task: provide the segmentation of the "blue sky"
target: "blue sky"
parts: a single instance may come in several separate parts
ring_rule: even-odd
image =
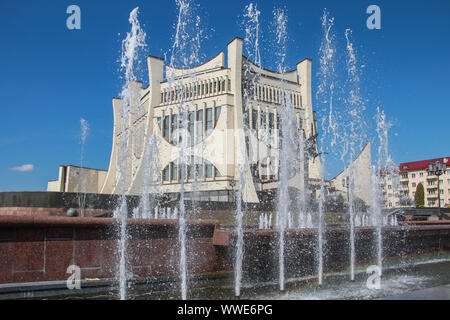
[[[139,18],[147,33],[148,54],[160,56],[169,55],[176,17],[176,7],[174,1],[68,1],[56,0],[24,1],[19,0],[0,2],[0,104],[1,108],[0,143],[0,190],[45,190],[47,180],[56,179],[59,164],[80,165],[80,118],[87,119],[91,128],[86,141],[84,166],[107,169],[111,151],[113,120],[111,98],[118,95],[121,84],[118,60],[122,40],[129,29],[128,18],[129,12],[138,5],[140,9]],[[446,0],[408,1],[322,0],[310,1],[255,1],[261,13],[264,49],[262,53],[263,64],[271,69],[270,22],[274,6],[287,9],[289,34],[287,63],[289,69],[306,56],[313,59],[313,85],[317,86],[318,51],[322,36],[320,19],[325,7],[334,17],[338,54],[344,54],[345,46],[344,30],[352,28],[354,43],[360,64],[365,66],[362,77],[362,94],[368,100],[366,118],[373,130],[373,116],[377,105],[383,108],[394,125],[391,132],[391,151],[394,161],[400,162],[450,156],[450,141],[448,137],[448,128],[450,56],[450,2]],[[201,54],[205,60],[225,49],[228,41],[235,37],[244,35],[240,24],[246,2],[236,0],[222,1],[211,0],[205,1],[197,0],[204,31],[210,36],[202,42]],[[382,30],[368,30],[366,26],[366,7],[375,3],[381,8]],[[66,7],[76,3],[81,9],[81,30],[67,30],[66,25]],[[31,163],[34,170],[15,170],[10,169]]]

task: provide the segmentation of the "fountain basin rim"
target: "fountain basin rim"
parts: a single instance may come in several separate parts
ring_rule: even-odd
[[[0,227],[17,226],[79,226],[88,227],[111,226],[120,223],[120,219],[110,218],[99,218],[77,217],[64,217],[50,216],[52,217],[44,216],[40,217],[36,216],[0,216]],[[178,220],[172,219],[128,219],[128,225],[178,225]],[[219,221],[217,220],[188,220],[187,225],[202,225],[219,226]]]
[[[448,224],[432,225],[414,225],[392,226],[384,226],[382,231],[387,231],[406,230],[404,229],[413,230],[450,230],[450,221],[447,221]],[[269,236],[278,233],[278,230],[248,230],[243,233],[247,234],[263,236]],[[285,231],[289,234],[316,234],[318,229],[316,228],[306,228],[308,229],[294,230],[295,229]],[[327,231],[339,233],[344,232],[349,233],[349,228],[327,228]],[[360,228],[355,228],[355,232],[359,232],[376,231],[377,227],[364,227]],[[235,231],[231,231],[223,230],[223,232],[230,232],[235,235]]]

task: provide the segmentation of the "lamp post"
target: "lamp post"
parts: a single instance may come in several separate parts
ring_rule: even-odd
[[[349,203],[349,189],[350,181],[349,183],[349,178],[347,175],[347,177],[342,179],[342,186],[347,188],[347,200]]]
[[[445,173],[446,169],[446,163],[442,163],[438,160],[435,161],[437,162],[430,162],[428,166],[428,172],[430,175],[434,175],[433,174],[437,176],[438,184],[437,182],[438,194],[438,199],[439,215],[439,219],[442,220],[443,216],[441,212],[440,189],[440,176]]]

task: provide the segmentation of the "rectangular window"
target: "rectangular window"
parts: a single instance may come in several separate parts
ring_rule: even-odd
[[[221,106],[217,106],[216,108],[215,106],[215,123],[217,124],[219,118],[221,113]]]
[[[190,144],[192,147],[195,143],[195,128],[194,130],[195,120],[194,113],[192,110],[188,115],[188,130],[190,137]]]
[[[273,130],[274,128],[274,114],[273,112],[269,112],[269,130]]]
[[[250,127],[249,120],[250,122],[250,114],[248,110],[245,110],[244,114],[243,112],[243,118],[244,124],[248,129],[252,129]]]
[[[186,166],[186,170],[185,174],[186,180],[192,179],[191,174],[192,176],[192,169],[190,165],[188,165]]]
[[[205,125],[206,135],[207,135],[212,131],[213,127],[213,112],[212,108],[207,108],[206,111],[206,121]]]
[[[251,164],[250,166],[250,170],[253,177],[259,178],[259,174],[258,165],[256,164]]]
[[[193,156],[191,156],[189,165],[187,167],[187,175],[188,179],[194,179],[195,177],[194,163],[195,159]]]
[[[422,176],[424,175],[422,171],[419,175],[421,176],[419,177],[424,177]]]
[[[205,169],[206,173],[205,171],[206,178],[210,178],[214,177],[212,175],[212,164],[206,164],[205,167],[206,171]]]
[[[257,130],[258,128],[257,124],[258,116],[258,111],[254,109],[252,111],[252,129],[253,129]]]
[[[266,127],[266,114],[262,109],[260,112],[260,127],[263,129],[267,128]]]
[[[197,124],[196,122],[197,130],[196,141],[199,142],[202,140],[203,136],[203,110],[199,110],[198,109],[196,118]]]
[[[277,113],[276,118],[277,130],[278,138],[278,142],[281,148],[282,141],[281,139],[282,137],[281,120],[280,114]]]
[[[169,140],[170,132],[170,128],[169,126],[170,116],[168,115],[164,117],[163,124],[163,137],[168,140]]]
[[[178,141],[177,142],[177,137],[175,137],[175,134],[177,130],[177,115],[172,115],[171,119],[170,132],[171,130],[170,137],[170,142],[176,145]]]
[[[231,200],[229,196],[229,194],[227,190],[223,191],[219,191],[219,201],[223,202],[227,202]]]
[[[210,197],[210,201],[215,201],[215,202],[219,201],[218,195],[218,191],[210,191],[209,193]]]
[[[167,167],[163,169],[163,181],[169,181],[169,167]]]
[[[176,164],[172,163],[170,164],[171,170],[171,178],[172,182],[173,180],[177,181],[178,179],[178,166]]]
[[[412,178],[415,178],[416,176],[416,174],[414,172],[412,175]]]
[[[196,164],[196,171],[197,177],[198,179],[202,179],[204,178],[203,171],[203,164]]]

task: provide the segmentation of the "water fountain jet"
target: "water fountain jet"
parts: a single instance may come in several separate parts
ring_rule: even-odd
[[[134,72],[139,50],[145,47],[145,42],[146,34],[141,28],[137,17],[138,13],[138,6],[130,12],[129,21],[131,25],[131,30],[123,41],[122,46],[121,67],[124,71],[125,84],[123,85],[120,97],[122,101],[121,118],[121,130],[122,134],[120,143],[119,160],[119,174],[118,189],[120,193],[120,203],[114,212],[114,217],[119,220],[119,269],[118,271],[120,299],[125,301],[127,292],[127,279],[128,275],[126,254],[128,239],[127,229],[128,207],[126,197],[126,191],[129,150],[129,134],[127,126],[132,110],[130,110],[138,104],[139,99],[136,95],[136,78]]]
[[[88,122],[84,119],[80,117],[80,127],[81,131],[80,140],[81,147],[80,154],[80,170],[83,170],[84,151],[86,139],[89,132],[89,126]],[[86,192],[82,192],[84,193],[78,195],[79,205],[79,206],[81,213],[80,212],[81,217],[85,217],[85,211],[84,213],[86,202]],[[83,172],[84,171],[80,171],[80,192],[85,186],[85,178],[86,178]]]

